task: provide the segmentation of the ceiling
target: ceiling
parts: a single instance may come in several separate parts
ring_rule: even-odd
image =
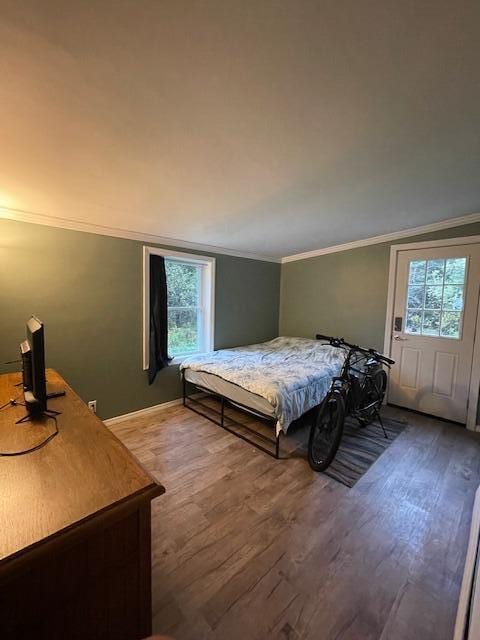
[[[480,5],[479,1],[407,0],[217,0],[77,0],[2,0],[0,19],[0,205],[14,209],[278,257],[410,228],[480,211],[480,37]]]

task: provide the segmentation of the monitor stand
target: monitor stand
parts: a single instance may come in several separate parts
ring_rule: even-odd
[[[59,392],[55,392],[49,393],[47,395],[47,400],[63,396],[65,396],[66,392],[64,391],[57,391]]]
[[[31,421],[39,419],[43,417],[54,418],[59,415],[61,415],[61,412],[47,409],[36,413],[28,413],[24,416],[18,420],[17,420],[15,424],[20,424]]]
[[[56,416],[61,415],[61,411],[56,411],[52,409],[36,410],[34,407],[34,401],[29,404],[27,397],[29,394],[32,398],[31,392],[25,392],[25,398],[26,402],[24,406],[26,406],[28,410],[27,414],[18,420],[17,419],[16,424],[21,424],[35,419],[39,419],[43,417],[55,418]],[[65,390],[61,391],[48,393],[46,397],[47,400],[63,396],[65,396]]]

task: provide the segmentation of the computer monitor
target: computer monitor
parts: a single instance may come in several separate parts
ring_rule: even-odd
[[[26,404],[30,413],[39,413],[44,412],[47,408],[47,396],[45,366],[44,327],[42,322],[33,315],[28,321],[26,327],[27,341],[30,349],[31,367],[29,385],[31,390],[27,388],[25,377],[25,367],[24,370],[24,387],[25,391],[24,395]],[[22,354],[24,349],[22,347]]]
[[[47,408],[47,400],[66,395],[64,390],[47,393],[45,362],[45,351],[44,328],[43,323],[33,315],[26,324],[26,340],[21,343],[20,347],[22,359],[23,381],[24,399],[28,414],[17,422],[25,422],[44,415],[51,417],[60,415],[59,411]]]
[[[22,366],[22,385],[24,391],[32,391],[32,364],[31,351],[29,343],[27,340],[24,340],[20,346]]]

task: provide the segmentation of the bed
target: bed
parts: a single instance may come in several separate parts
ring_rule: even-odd
[[[319,341],[303,338],[281,337],[262,343],[229,349],[224,349],[186,358],[180,366],[183,383],[183,404],[273,456],[279,458],[279,440],[281,432],[286,434],[290,425],[307,412],[320,404],[330,385],[332,377],[339,375],[344,359],[344,351]],[[246,429],[262,439],[266,439],[274,446],[274,450],[260,445],[225,424],[225,404],[229,404],[275,424],[275,440],[270,439],[242,425]],[[219,420],[213,418],[200,409],[201,402],[188,393],[190,385],[201,391],[212,394],[220,399]]]

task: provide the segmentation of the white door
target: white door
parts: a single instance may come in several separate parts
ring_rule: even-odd
[[[400,251],[398,256],[393,319],[391,354],[396,363],[391,372],[388,399],[391,403],[462,423],[466,423],[480,280],[480,244]]]

